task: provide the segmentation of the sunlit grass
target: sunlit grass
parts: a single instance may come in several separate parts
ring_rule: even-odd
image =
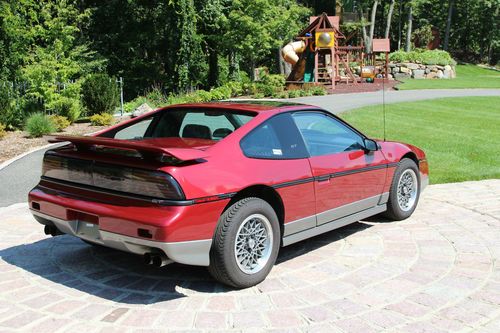
[[[426,152],[430,166],[431,173],[430,177],[431,183],[443,183],[496,178],[500,178],[500,97],[465,97],[461,98],[447,98],[415,102],[392,104],[386,105],[386,132],[388,140],[402,141],[418,146]],[[383,109],[381,105],[353,110],[339,116],[369,136],[383,138]]]
[[[398,85],[397,88],[401,90],[424,89],[449,89],[472,88],[500,88],[500,72],[493,70],[484,68],[474,65],[457,65],[456,69],[457,73],[457,77],[454,79],[403,79],[403,83]]]

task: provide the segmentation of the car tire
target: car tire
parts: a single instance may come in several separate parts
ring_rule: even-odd
[[[383,214],[387,217],[393,220],[398,221],[403,220],[411,216],[418,204],[420,192],[420,176],[418,166],[412,159],[405,158],[400,161],[394,174],[390,190],[389,198],[387,204],[387,211]]]
[[[245,288],[253,286],[264,280],[274,265],[279,251],[280,243],[280,230],[278,218],[273,208],[265,201],[259,198],[249,197],[240,200],[233,204],[221,215],[215,232],[211,249],[209,271],[214,278],[220,282],[236,288]]]

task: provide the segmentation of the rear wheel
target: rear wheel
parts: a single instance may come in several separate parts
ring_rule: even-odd
[[[394,174],[387,206],[386,216],[394,220],[402,220],[407,218],[412,215],[418,203],[420,192],[420,180],[418,167],[413,160],[405,158],[401,160]]]
[[[246,198],[237,202],[224,212],[220,218],[215,232],[213,245],[211,250],[209,271],[214,278],[223,283],[238,288],[245,288],[255,285],[264,280],[269,273],[276,260],[280,243],[280,231],[278,219],[274,210],[267,202],[258,198]]]

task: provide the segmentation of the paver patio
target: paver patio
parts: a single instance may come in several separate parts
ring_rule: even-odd
[[[112,250],[93,247],[69,236],[47,238],[29,213],[26,204],[0,209],[0,331],[73,332],[120,332],[181,330],[202,331],[222,330],[259,332],[263,330],[322,332],[436,332],[461,331],[500,332],[500,180],[483,181],[431,186],[424,192],[417,210],[409,220],[395,223],[377,219],[361,222],[282,249],[277,263],[267,280],[255,287],[244,290],[232,290],[214,282],[204,268],[173,265],[159,269],[143,266],[140,257]]]

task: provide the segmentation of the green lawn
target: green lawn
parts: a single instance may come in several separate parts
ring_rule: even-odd
[[[448,98],[386,105],[386,126],[387,140],[403,141],[418,146],[426,152],[430,167],[430,180],[432,184],[496,178],[500,178],[500,97],[463,97],[461,98]],[[377,138],[383,138],[383,117],[382,106],[377,105],[373,107],[366,107],[341,114],[340,117],[344,119],[367,135]]]
[[[457,77],[454,79],[431,79],[427,80],[423,79],[419,80],[413,79],[407,79],[403,80],[403,83],[398,85],[397,89],[403,90],[426,89],[449,89],[472,88],[500,88],[500,72],[494,70],[482,68],[474,65],[457,65],[456,69],[457,73]]]

